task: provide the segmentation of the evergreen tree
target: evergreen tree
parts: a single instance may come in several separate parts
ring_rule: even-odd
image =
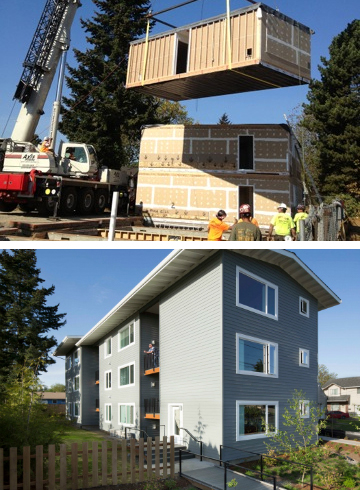
[[[162,103],[159,99],[141,94],[133,90],[125,90],[129,42],[144,35],[147,23],[145,16],[150,6],[150,0],[92,0],[96,8],[95,13],[91,20],[81,20],[81,24],[87,34],[87,41],[91,47],[84,52],[74,49],[75,57],[78,63],[78,68],[69,68],[70,76],[66,78],[66,82],[71,91],[71,97],[62,99],[66,106],[63,113],[60,129],[70,140],[86,142],[95,146],[101,164],[114,169],[137,161],[139,141],[143,124],[169,123],[169,112],[165,110],[165,115],[158,110]]]
[[[321,80],[311,80],[308,96],[309,104],[305,105],[305,118],[303,123],[306,128],[315,133],[317,137],[314,143],[318,152],[319,160],[319,180],[322,194],[326,196],[345,198],[351,207],[359,201],[360,195],[360,20],[354,20],[343,32],[333,39],[329,49],[330,56],[328,60],[322,56],[323,66],[319,66]]]
[[[14,250],[10,253],[4,249],[0,254],[0,336],[2,351],[0,359],[0,379],[4,380],[16,365],[36,366],[36,375],[42,371],[46,371],[46,366],[55,362],[49,355],[51,350],[57,343],[55,338],[46,334],[51,330],[56,330],[65,324],[64,318],[65,314],[58,314],[58,306],[46,306],[47,297],[54,293],[54,286],[47,288],[39,286],[45,281],[39,277],[40,271],[36,266],[36,255],[34,250]]]
[[[228,115],[225,112],[220,118],[218,122],[219,125],[228,125],[232,124],[230,120],[229,119]]]

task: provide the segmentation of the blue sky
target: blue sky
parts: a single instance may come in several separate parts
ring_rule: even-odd
[[[171,251],[166,249],[108,250],[80,249],[73,250],[43,249],[37,251],[38,265],[41,270],[41,277],[46,281],[45,286],[55,285],[55,293],[48,301],[49,305],[60,303],[59,312],[67,314],[67,324],[53,335],[60,341],[67,335],[83,335],[100,320]],[[319,363],[325,364],[331,372],[336,372],[340,377],[360,375],[359,358],[358,350],[360,343],[359,314],[360,268],[360,251],[355,249],[309,249],[307,250],[294,250],[298,257],[320,277],[330,289],[342,299],[342,304],[319,313]],[[47,385],[64,381],[64,361],[58,360],[41,378],[43,383]]]
[[[17,101],[12,113],[14,102],[12,98],[22,72],[22,65],[45,4],[45,0],[13,0],[0,3],[0,17],[2,21],[0,49],[0,58],[2,62],[2,74],[0,84],[0,136],[10,137],[20,106]],[[284,123],[283,113],[289,115],[295,107],[306,101],[307,86],[302,86],[256,92],[195,100],[184,103],[190,116],[200,123],[205,124],[217,123],[220,116],[226,111],[232,123],[246,124],[255,123]],[[312,41],[312,77],[319,78],[317,67],[320,62],[320,56],[328,57],[328,48],[333,38],[346,28],[347,24],[360,17],[360,0],[349,0],[345,3],[334,0],[267,0],[266,4],[306,25],[315,31]],[[178,27],[226,12],[226,0],[200,0],[194,3],[160,16],[160,18]],[[80,17],[87,19],[94,14],[94,6],[91,0],[84,0],[83,5],[78,12],[73,25],[72,34],[72,46],[83,51],[86,49],[86,39],[79,22]],[[43,137],[48,131],[52,103],[55,97],[55,87],[53,87],[45,107],[45,114],[38,125],[38,133]],[[168,7],[182,3],[176,0],[153,0],[151,9],[156,12]],[[251,4],[245,0],[230,0],[231,11]],[[71,51],[68,57],[69,64],[74,66],[74,60]],[[158,24],[153,33],[166,29]]]

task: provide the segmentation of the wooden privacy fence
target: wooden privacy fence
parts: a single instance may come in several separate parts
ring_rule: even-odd
[[[58,453],[56,445],[49,445],[46,454],[43,446],[36,446],[35,454],[31,454],[30,447],[24,447],[21,455],[16,448],[10,448],[9,456],[4,456],[4,451],[0,448],[0,490],[15,490],[19,489],[28,490],[77,490],[77,489],[146,481],[156,477],[174,477],[175,469],[175,450],[174,439],[172,435],[169,442],[165,436],[161,441],[159,437],[138,440],[121,440],[103,441],[99,446],[99,442],[85,443],[72,443],[70,452],[65,444],[60,444]]]

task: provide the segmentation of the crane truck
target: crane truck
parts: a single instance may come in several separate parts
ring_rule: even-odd
[[[113,192],[119,192],[121,206],[125,207],[128,199],[127,172],[106,168],[100,168],[94,146],[82,143],[67,143],[61,142],[57,154],[53,151],[41,152],[34,142],[35,132],[56,72],[60,65],[59,81],[51,119],[50,138],[54,149],[56,139],[60,110],[61,95],[64,76],[66,56],[70,41],[70,31],[77,9],[81,5],[80,0],[47,0],[44,9],[23,65],[23,72],[14,96],[22,105],[10,138],[0,138],[0,212],[12,212],[18,205],[22,211],[29,212],[36,209],[43,216],[55,215],[59,208],[61,215],[77,214],[102,213],[106,207],[110,205]]]

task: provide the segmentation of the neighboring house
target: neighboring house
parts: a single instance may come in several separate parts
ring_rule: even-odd
[[[67,336],[59,345],[54,353],[55,356],[66,356],[65,367],[66,403],[66,413],[68,418],[80,425],[98,426],[99,422],[99,355],[97,346],[85,347],[77,347],[76,343],[82,338],[78,336]]]
[[[327,382],[322,388],[327,398],[327,409],[330,411],[339,410],[348,413],[359,415],[360,413],[360,377],[348,377],[344,378],[336,378]]]
[[[250,204],[254,215],[262,227],[268,227],[279,203],[284,202],[294,210],[297,204],[303,200],[302,171],[297,143],[286,124],[263,124],[241,125],[170,125],[148,126],[143,129],[140,150],[136,200],[153,220],[182,222],[189,221],[200,224],[207,223],[220,208],[226,210],[229,223],[239,216],[239,205],[245,203]]]
[[[41,399],[41,403],[44,404],[48,405],[48,408],[54,411],[61,413],[65,413],[66,393],[64,392],[39,392],[40,397]]]
[[[185,433],[184,428],[203,441],[205,454],[218,457],[220,444],[256,452],[264,452],[264,442],[272,430],[282,430],[282,414],[295,388],[307,394],[303,403],[304,417],[308,416],[307,406],[310,401],[318,403],[317,369],[318,331],[318,311],[340,304],[340,300],[294,253],[280,250],[174,250],[99,322],[68,351],[99,349],[99,386],[100,428],[123,436],[126,428],[138,435],[174,435],[176,442],[188,441],[190,449],[198,451],[198,445]],[[80,390],[79,409],[83,417],[92,409],[91,399]],[[147,354],[150,344],[159,350],[159,366],[153,353]],[[86,361],[81,356],[81,372],[87,371]]]

